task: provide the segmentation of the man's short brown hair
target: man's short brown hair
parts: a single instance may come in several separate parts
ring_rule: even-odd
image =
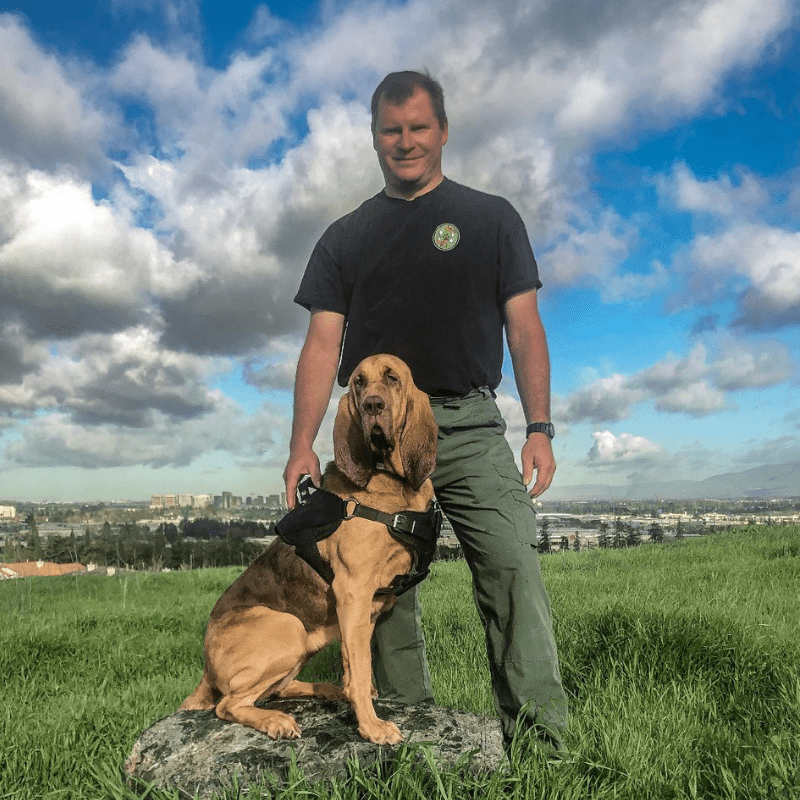
[[[418,87],[426,91],[430,97],[435,115],[442,129],[447,126],[447,117],[445,112],[443,91],[441,85],[426,72],[415,71],[401,71],[388,74],[377,87],[372,97],[371,104],[371,111],[372,117],[371,128],[373,135],[376,134],[378,105],[381,98],[395,105],[399,105],[406,101]]]

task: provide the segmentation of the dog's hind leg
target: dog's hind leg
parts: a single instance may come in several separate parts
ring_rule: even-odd
[[[221,696],[219,692],[214,690],[211,685],[205,672],[198,686],[193,693],[186,698],[180,706],[178,710],[205,710],[213,708]]]
[[[328,682],[306,682],[294,680],[282,690],[276,694],[283,698],[315,697],[328,701],[346,700],[345,694],[341,688]]]
[[[293,717],[277,710],[256,708],[256,701],[281,693],[294,683],[294,679],[309,656],[308,636],[301,622],[297,617],[260,606],[221,618],[208,640],[207,656],[222,697],[216,707],[216,713],[219,718],[235,722],[260,730],[272,738],[299,738],[301,731]]]

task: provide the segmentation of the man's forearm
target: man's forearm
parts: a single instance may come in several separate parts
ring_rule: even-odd
[[[508,303],[517,305],[509,308],[507,335],[515,379],[526,422],[550,422],[550,363],[546,335],[538,313],[535,302],[523,295],[519,298],[512,298]]]
[[[510,298],[506,305],[507,337],[517,386],[526,422],[550,422],[550,367],[546,336],[539,315],[535,290]],[[522,475],[523,483],[527,487],[535,474],[536,482],[529,491],[532,497],[539,497],[551,484],[556,468],[550,439],[545,433],[533,432],[527,437],[521,453]]]
[[[318,312],[313,315],[309,328],[309,332],[299,357],[295,381],[293,422],[290,449],[294,450],[312,447],[329,404],[338,367],[341,339],[341,328],[337,327],[336,315],[331,319],[321,319],[318,315],[327,312]]]

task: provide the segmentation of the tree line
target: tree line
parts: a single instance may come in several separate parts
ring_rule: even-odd
[[[215,567],[248,564],[264,547],[252,539],[270,536],[275,531],[261,523],[253,521],[224,521],[203,519],[181,520],[178,524],[162,523],[154,530],[129,522],[114,527],[107,521],[95,531],[88,527],[82,533],[72,530],[69,536],[52,535],[45,537],[40,536],[35,518],[30,514],[23,525],[5,535],[3,561],[10,563],[29,560],[39,560],[61,563],[96,564],[100,566],[146,570]]]
[[[614,521],[613,531],[607,521],[603,520],[600,524],[597,539],[598,547],[603,549],[633,547],[640,545],[643,541],[641,531],[631,523],[625,522],[618,516]],[[577,534],[571,546],[568,536],[562,535],[558,539],[550,533],[549,519],[545,516],[539,524],[540,533],[538,544],[539,553],[552,553],[557,543],[559,551],[565,551],[571,548],[577,552],[581,551],[580,538]],[[664,539],[664,532],[662,527],[658,522],[654,522],[646,529],[652,543],[661,543]],[[686,531],[680,520],[675,538],[682,539]]]

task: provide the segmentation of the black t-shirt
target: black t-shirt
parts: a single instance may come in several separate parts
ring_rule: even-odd
[[[502,377],[504,306],[509,297],[541,286],[537,266],[522,219],[506,200],[471,189],[446,179],[437,188],[411,201],[389,197],[383,191],[328,227],[314,249],[295,300],[304,307],[337,312],[347,317],[339,379],[343,387],[355,366],[368,355],[385,352],[407,361],[418,387],[432,395],[462,395],[479,386],[497,387]]]

